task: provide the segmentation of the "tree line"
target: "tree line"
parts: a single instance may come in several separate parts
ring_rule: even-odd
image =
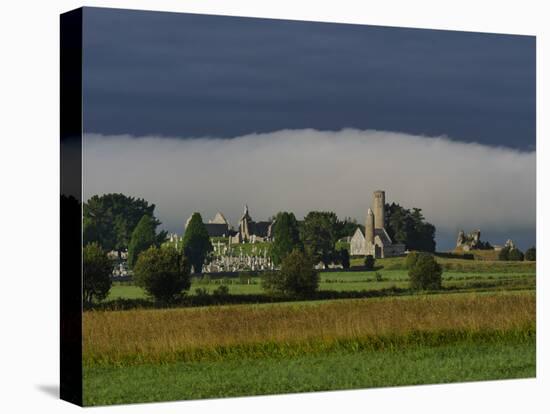
[[[133,270],[135,283],[165,300],[170,300],[162,291],[164,286],[169,292],[171,287],[186,287],[185,274],[192,272],[199,273],[213,248],[200,213],[193,213],[177,251],[169,253],[161,248],[167,237],[166,231],[157,231],[160,221],[154,215],[155,205],[140,198],[129,197],[122,194],[106,194],[92,197],[83,205],[83,236],[85,248],[85,268],[89,262],[85,277],[85,300],[104,299],[110,287],[110,270],[106,276],[106,262],[98,259],[102,251],[128,251],[128,267]],[[280,212],[274,217],[273,238],[271,253],[274,263],[282,268],[284,260],[289,256],[313,268],[315,264],[322,263],[326,266],[332,263],[340,263],[345,269],[350,267],[349,251],[338,246],[337,241],[353,234],[358,227],[364,232],[364,228],[351,218],[340,220],[334,212],[311,211],[299,222],[292,212]],[[435,251],[435,226],[425,222],[420,209],[409,210],[393,203],[387,206],[386,229],[394,241],[404,243],[410,249]],[[278,285],[272,277],[265,282],[266,289],[271,290]],[[155,277],[150,276],[155,265],[160,270]],[[103,276],[97,280],[98,269],[103,269]],[[287,263],[286,268],[292,268],[291,264]],[[178,283],[178,274],[183,275]]]

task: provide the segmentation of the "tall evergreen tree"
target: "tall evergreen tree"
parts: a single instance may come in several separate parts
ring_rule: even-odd
[[[153,220],[149,215],[145,214],[140,220],[132,233],[128,249],[128,266],[132,269],[140,253],[152,246],[156,243],[155,225]]]
[[[213,249],[207,230],[203,223],[200,213],[194,212],[185,230],[184,236],[182,241],[183,245],[184,254],[193,268],[195,273],[201,273],[203,265],[207,256]]]
[[[273,236],[274,240],[271,249],[271,253],[274,263],[278,265],[293,249],[302,249],[302,245],[300,240],[298,223],[293,213],[287,212],[281,212],[276,215],[273,231]]]

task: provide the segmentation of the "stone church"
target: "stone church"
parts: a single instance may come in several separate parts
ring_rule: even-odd
[[[375,258],[381,258],[401,255],[405,253],[405,244],[393,243],[385,228],[385,191],[374,191],[372,209],[368,208],[365,226],[365,235],[358,227],[350,241],[350,255],[355,256],[362,256],[371,255]]]
[[[237,229],[233,229],[226,218],[221,212],[217,212],[215,216],[206,223],[204,225],[210,237],[229,237],[230,243],[259,242],[268,241],[272,240],[272,231],[273,221],[255,221],[250,217],[248,206],[245,204],[244,212],[239,221]],[[191,218],[190,216],[185,225],[186,228]]]
[[[248,207],[246,204],[243,215],[239,221],[239,225],[237,233],[231,238],[231,243],[254,242],[260,242],[272,240],[272,233],[273,221],[263,221],[255,222],[250,216]]]

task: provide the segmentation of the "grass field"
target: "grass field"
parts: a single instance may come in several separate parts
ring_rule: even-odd
[[[464,342],[435,347],[419,346],[411,348],[377,351],[347,352],[334,352],[321,355],[303,356],[292,358],[247,359],[204,362],[179,362],[167,364],[149,364],[117,367],[111,366],[85,367],[84,372],[84,405],[97,405],[256,395],[406,385],[534,377],[536,372],[535,359],[535,340],[533,336],[524,340],[511,340],[504,342]]]
[[[363,348],[384,347],[386,343],[399,344],[433,341],[437,344],[470,335],[493,334],[534,328],[535,312],[535,296],[528,294],[459,295],[422,296],[415,298],[395,298],[367,299],[321,302],[315,306],[299,304],[263,306],[249,305],[153,310],[109,311],[85,312],[84,317],[84,365],[158,363],[185,361],[250,357],[254,355],[260,357],[296,355],[357,347]]]
[[[468,260],[453,258],[437,258],[444,268],[443,281],[444,287],[460,290],[472,290],[531,289],[535,288],[535,279],[536,262],[509,262]],[[346,292],[373,291],[395,287],[404,289],[408,287],[408,276],[403,257],[376,260],[376,271],[341,271],[321,272],[320,291],[327,291]],[[211,292],[221,284],[227,285],[230,294],[249,295],[263,294],[260,277],[250,277],[248,281],[244,283],[236,277],[217,278],[212,274],[205,280],[194,278],[190,292],[192,296],[197,288]],[[135,299],[146,298],[145,292],[140,288],[131,284],[124,283],[114,285],[110,291],[109,300],[120,298]],[[376,273],[382,280],[377,280]]]
[[[83,327],[84,403],[88,405],[236,396],[418,384],[533,377],[536,369],[535,324],[536,314],[534,262],[497,262],[438,257],[444,268],[444,290],[428,294],[416,294],[407,290],[408,279],[402,258],[377,260],[377,272],[356,271],[346,272],[322,272],[320,289],[324,292],[377,292],[392,287],[404,289],[402,295],[349,299],[328,299],[297,302],[263,303],[153,309],[135,309],[120,311],[91,310],[84,313]],[[228,286],[230,294],[254,298],[262,296],[260,279],[256,277],[245,283],[237,278],[211,279],[208,283],[194,278],[191,297],[197,287],[211,291],[223,283]],[[144,292],[136,286],[119,284],[112,287],[111,298],[144,298]]]
[[[94,311],[84,313],[84,334],[85,400],[88,405],[114,403],[320,390],[534,376],[535,370],[535,297],[533,293],[470,294],[331,301],[314,304],[243,305],[215,307],[111,312]]]

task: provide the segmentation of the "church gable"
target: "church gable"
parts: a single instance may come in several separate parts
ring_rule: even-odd
[[[213,219],[210,220],[209,223],[214,224],[223,224],[228,225],[229,223],[221,212],[217,212]]]
[[[350,244],[350,255],[364,255],[365,253],[365,238],[360,228],[358,227],[355,232],[351,239]]]

